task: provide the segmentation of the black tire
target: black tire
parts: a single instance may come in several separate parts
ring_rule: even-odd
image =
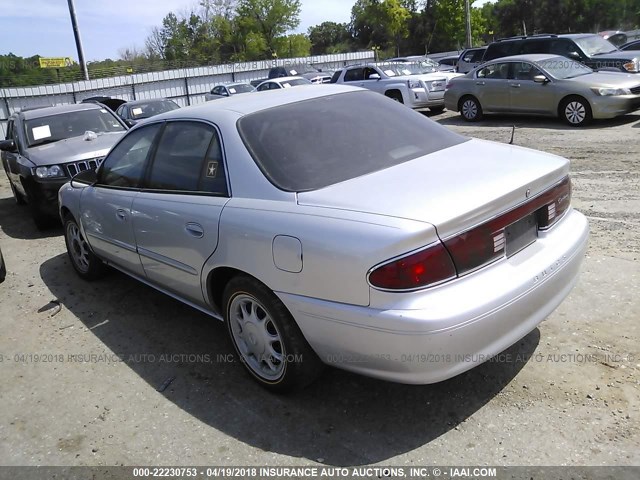
[[[402,94],[398,91],[392,91],[385,93],[385,97],[386,96],[391,99],[402,104],[404,103],[402,96]]]
[[[9,181],[10,187],[16,203],[18,205],[24,205],[27,203],[26,202],[22,194],[17,191],[17,190],[10,179]]]
[[[443,106],[440,106],[436,107],[429,107],[429,110],[435,114],[441,114],[445,109],[445,107]]]
[[[295,321],[285,306],[269,288],[250,276],[238,275],[229,281],[223,295],[224,316],[229,336],[236,352],[247,371],[260,385],[271,391],[280,393],[301,389],[312,383],[322,372],[323,364],[306,340]]]
[[[471,122],[475,122],[480,121],[483,117],[483,111],[481,106],[479,102],[475,97],[471,96],[464,96],[459,102],[459,110],[462,117],[466,121]]]
[[[581,127],[590,123],[592,119],[592,111],[589,102],[582,97],[577,96],[573,96],[565,99],[560,105],[559,112],[560,117],[568,124],[575,127]]]
[[[103,277],[106,272],[106,266],[91,250],[74,218],[68,215],[64,222],[64,236],[68,254],[72,265],[74,269],[81,278],[90,281]]]

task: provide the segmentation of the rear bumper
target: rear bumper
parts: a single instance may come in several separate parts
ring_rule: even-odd
[[[625,95],[621,96],[599,96],[592,99],[591,103],[593,118],[598,119],[605,119],[617,117],[640,109],[640,95]]]
[[[409,303],[406,296],[398,304],[401,308],[372,308],[352,306],[281,293],[277,293],[296,320],[307,340],[325,363],[377,378],[411,384],[424,384],[442,381],[468,370],[503,351],[536,328],[567,296],[577,280],[588,241],[588,222],[582,214],[571,209],[562,221],[549,232],[542,234],[536,243],[512,257],[445,285],[413,294],[416,298]]]

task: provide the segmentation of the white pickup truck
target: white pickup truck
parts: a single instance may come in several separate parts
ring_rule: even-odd
[[[352,66],[347,67],[335,73],[332,79],[332,83],[340,83],[370,89],[415,109],[428,108],[436,113],[444,110],[444,95],[446,86],[451,79],[461,75],[453,73],[443,72],[424,73],[419,64],[399,62],[385,62],[381,63]]]

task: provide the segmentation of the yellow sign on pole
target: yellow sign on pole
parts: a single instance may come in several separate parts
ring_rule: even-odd
[[[48,58],[44,57],[40,57],[39,60],[40,68],[60,68],[69,67],[73,65],[72,59],[68,57],[50,57]]]

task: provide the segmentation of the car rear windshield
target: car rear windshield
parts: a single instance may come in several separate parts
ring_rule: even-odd
[[[86,131],[92,131],[97,134],[115,132],[122,132],[126,130],[119,121],[105,108],[100,109],[80,110],[31,119],[25,122],[25,126],[28,146],[32,147],[65,139],[84,135]]]
[[[158,101],[152,101],[145,103],[137,103],[131,106],[131,117],[137,120],[148,118],[159,114],[168,112],[179,108],[179,106],[174,102],[170,100],[162,100]]]
[[[325,96],[280,106],[250,114],[238,120],[238,129],[244,142],[255,161],[267,178],[277,187],[286,191],[298,192],[314,190],[385,169],[461,143],[468,140],[405,106],[374,92],[360,91]]]

